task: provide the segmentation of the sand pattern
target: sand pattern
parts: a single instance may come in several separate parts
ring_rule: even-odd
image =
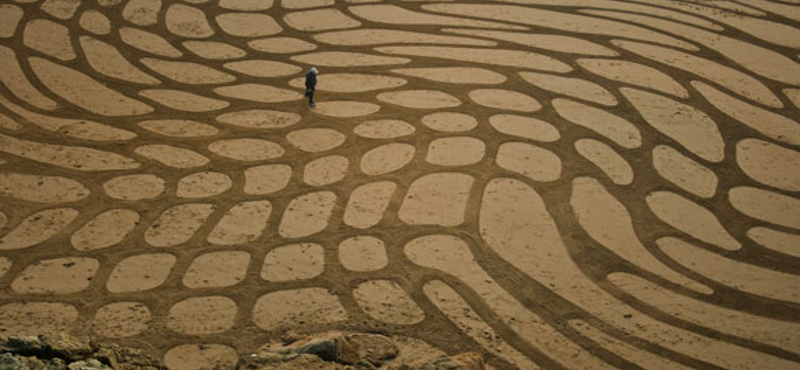
[[[234,369],[237,354],[247,354],[287,331],[356,330],[405,335],[449,353],[475,350],[497,369],[787,370],[800,368],[800,16],[798,0],[671,1],[667,0],[506,0],[497,2],[320,0],[116,1],[12,0],[0,5],[0,334],[60,331],[96,335],[128,345],[149,345],[172,370]],[[303,76],[312,65],[320,69],[316,109],[306,107]]]

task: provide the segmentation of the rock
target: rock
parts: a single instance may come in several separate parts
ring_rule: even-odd
[[[280,354],[268,352],[264,352],[257,355],[241,359],[238,370],[358,370],[351,366],[339,364],[340,363],[326,361],[316,355],[306,354]]]
[[[116,370],[162,370],[167,368],[163,367],[157,358],[142,350],[128,347],[123,347],[113,344],[98,344],[98,349],[93,357],[106,364]]]
[[[0,369],[7,370],[67,370],[65,363],[59,359],[51,359],[41,360],[35,357],[26,357],[9,353],[2,353],[0,356]]]
[[[0,352],[15,354],[23,356],[31,356],[42,359],[59,358],[69,362],[85,359],[95,351],[88,342],[74,337],[68,334],[60,333],[61,334],[41,335],[37,337],[25,336],[9,336],[7,340],[0,340]]]
[[[266,348],[266,351],[279,354],[310,354],[315,355],[325,361],[332,361],[340,364],[365,366],[368,364],[379,367],[383,361],[397,356],[399,350],[392,340],[385,336],[373,334],[361,334],[333,332],[311,335],[304,338],[297,338],[296,334],[291,334],[291,344],[279,347]]]
[[[74,362],[68,365],[68,369],[71,370],[115,370],[94,359],[89,359],[89,360]]]
[[[468,352],[453,356],[442,356],[431,361],[418,364],[406,365],[408,364],[394,365],[390,366],[387,370],[485,370],[485,364],[481,356],[474,352]]]

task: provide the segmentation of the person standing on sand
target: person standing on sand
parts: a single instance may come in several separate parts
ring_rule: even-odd
[[[317,81],[317,77],[318,71],[315,67],[312,67],[306,75],[305,80],[306,92],[305,94],[308,99],[310,107],[315,107],[315,102],[314,104],[313,97]]]

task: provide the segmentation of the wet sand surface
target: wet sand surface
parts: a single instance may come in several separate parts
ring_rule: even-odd
[[[233,370],[237,356],[251,353],[288,331],[355,330],[407,337],[402,344],[423,353],[479,351],[494,369],[800,370],[800,2],[793,0],[722,1],[624,0],[389,1],[373,0],[11,0],[0,4],[0,335],[66,331],[152,349],[173,370],[196,370],[211,364]],[[320,70],[315,109],[303,99],[303,75],[314,65]]]

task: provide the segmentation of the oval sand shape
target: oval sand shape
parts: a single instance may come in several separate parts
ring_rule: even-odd
[[[661,177],[683,189],[684,190],[703,198],[710,198],[716,193],[718,182],[718,178],[714,172],[672,148],[668,146],[661,145],[654,147],[652,155],[653,166]]]
[[[562,94],[583,100],[607,106],[615,106],[619,103],[612,93],[601,86],[583,79],[528,72],[520,72],[519,75],[526,81],[542,89],[550,91],[558,94]]]
[[[237,79],[229,74],[201,64],[189,62],[177,61],[169,61],[152,58],[141,58],[141,63],[156,72],[168,78],[177,82],[194,85],[207,84],[219,84],[232,82]]]
[[[238,309],[236,303],[229,298],[221,296],[207,296],[205,297],[196,297],[188,298],[175,304],[170,308],[167,319],[166,327],[171,330],[182,334],[193,335],[206,335],[224,332],[233,327]]]
[[[521,174],[535,181],[544,182],[554,181],[560,178],[562,170],[562,164],[561,160],[557,155],[546,149],[530,144],[518,142],[509,142],[500,145],[496,158],[497,165],[504,169]]]
[[[94,332],[103,337],[112,338],[122,338],[137,335],[148,329],[152,320],[152,316],[150,311],[144,304],[136,302],[116,302],[100,307],[95,314],[91,327]]]
[[[109,77],[119,80],[148,85],[157,85],[161,83],[159,80],[145,73],[126,59],[116,47],[89,36],[80,36],[79,41],[87,62],[94,70],[103,75]]]
[[[342,241],[338,247],[338,252],[339,260],[343,267],[351,271],[361,272],[376,271],[388,266],[388,259],[384,242],[382,240],[372,236],[363,235],[348,238]]]
[[[24,15],[24,11],[18,6],[10,4],[0,4],[0,38],[11,38],[16,32],[19,23]]]
[[[267,281],[274,282],[279,282],[303,280],[311,279],[322,274],[325,270],[324,249],[321,245],[313,243],[303,243],[301,244],[293,244],[275,248],[268,252],[264,260],[261,272],[261,278]]]
[[[230,35],[238,37],[260,37],[273,35],[281,32],[284,29],[269,15],[257,13],[225,13],[216,16],[216,22],[222,30]]]
[[[599,141],[591,139],[580,139],[573,144],[579,154],[591,162],[599,168],[617,185],[627,185],[631,184],[634,178],[634,173],[629,163],[611,147]]]
[[[346,140],[346,136],[338,131],[326,128],[310,128],[293,131],[286,135],[286,139],[293,145],[301,150],[308,152],[321,152],[333,149],[343,144]]]
[[[207,38],[214,35],[214,31],[209,24],[205,14],[199,9],[183,4],[177,3],[170,6],[166,11],[165,20],[167,30],[175,35],[190,38]]]
[[[547,34],[538,34],[498,31],[444,28],[443,32],[482,37],[495,39],[505,41],[536,48],[563,53],[572,54],[613,57],[620,55],[616,51],[601,45],[585,40],[579,38],[561,35]]]
[[[474,128],[478,125],[478,121],[472,116],[463,113],[449,112],[439,112],[437,113],[432,113],[424,116],[421,121],[424,125],[433,130],[443,132],[460,132],[472,130]]]
[[[129,0],[123,9],[122,15],[125,20],[131,23],[141,26],[151,26],[158,23],[158,14],[161,10],[162,2],[159,0]]]
[[[215,206],[211,204],[182,204],[170,208],[163,212],[159,217],[144,233],[144,240],[149,244],[156,247],[169,247],[179,245],[185,243],[191,239],[215,209]]]
[[[351,6],[348,10],[359,17],[373,22],[396,25],[425,25],[446,26],[459,26],[483,28],[508,29],[524,30],[528,28],[522,26],[493,22],[438,15],[427,13],[413,11],[394,5],[381,5],[363,5]]]
[[[84,185],[77,181],[59,176],[44,176],[13,173],[0,173],[0,195],[14,198],[30,202],[49,203],[65,203],[77,201],[88,196],[90,192]]]
[[[792,234],[770,229],[765,227],[755,227],[748,230],[747,235],[750,239],[765,247],[784,254],[795,257],[800,257],[800,235]]]
[[[231,188],[233,183],[230,177],[224,173],[206,171],[188,175],[180,179],[177,185],[176,195],[181,198],[201,198],[214,196],[223,193]]]
[[[259,109],[253,109],[227,113],[217,116],[216,119],[218,122],[241,127],[257,129],[277,129],[291,126],[297,124],[302,120],[302,116],[298,114],[273,110]]]
[[[66,294],[78,292],[88,288],[100,264],[98,260],[91,258],[76,258],[60,258],[36,261],[24,269],[10,285],[14,292],[22,294]]]
[[[286,290],[269,293],[258,298],[253,309],[253,320],[259,328],[269,331],[297,327],[301,321],[303,326],[310,325],[314,326],[339,322],[347,320],[348,316],[346,311],[337,297],[326,289],[313,287],[294,290]]]
[[[423,109],[428,109],[451,108],[461,105],[461,101],[457,98],[449,94],[442,91],[432,90],[405,90],[403,91],[395,91],[382,93],[377,95],[378,100],[408,108]]]
[[[274,37],[272,38],[268,38],[250,41],[246,44],[252,49],[268,53],[285,54],[309,51],[316,49],[316,45],[300,39],[288,37]]]
[[[425,314],[403,288],[393,281],[387,280],[371,280],[361,284],[353,290],[353,296],[363,311],[373,318],[380,321],[392,324],[409,325],[423,321],[425,318]]]
[[[164,283],[171,272],[176,262],[176,257],[171,254],[161,253],[156,254],[144,254],[128,257],[119,262],[114,268],[109,277],[106,286],[109,292],[114,293],[122,293],[146,291],[158,287]]]
[[[337,155],[319,158],[311,161],[305,165],[303,173],[303,179],[306,184],[314,186],[322,186],[332,184],[342,180],[346,176],[349,165],[347,157]]]
[[[675,140],[687,149],[705,160],[712,162],[721,162],[724,158],[724,150],[725,144],[716,123],[706,114],[698,109],[659,95],[629,88],[620,88],[621,93],[631,102],[647,123],[666,135]]]
[[[435,173],[420,177],[410,185],[399,209],[398,216],[402,222],[412,225],[435,225],[449,227],[461,225],[464,221],[466,208],[474,179],[471,175],[459,173]]]
[[[490,108],[524,112],[531,112],[538,111],[542,106],[537,100],[525,94],[510,90],[498,89],[478,89],[470,92],[468,97],[478,104]]]
[[[359,29],[357,30],[333,31],[315,35],[314,39],[323,43],[344,46],[360,46],[390,44],[434,44],[457,45],[482,46],[495,46],[496,42],[463,37],[438,35],[427,33],[387,29]]]
[[[194,289],[227,287],[235,285],[245,279],[250,260],[250,256],[247,252],[239,251],[220,251],[207,253],[199,256],[193,260],[182,280],[184,286]]]
[[[800,152],[757,139],[745,139],[738,142],[736,146],[736,161],[740,168],[751,178],[763,184],[784,190],[795,192],[800,191]]]
[[[330,6],[335,4],[335,0],[281,0],[281,6],[287,9],[301,9],[319,7],[323,7]]]
[[[220,95],[228,97],[265,103],[275,103],[299,100],[303,98],[300,93],[267,85],[249,83],[244,84],[214,88],[214,92]]]
[[[328,191],[310,193],[299,196],[291,200],[284,213],[281,220],[278,231],[281,236],[285,238],[299,238],[315,234],[320,232],[327,228],[331,215],[336,204],[337,198],[335,193]]]
[[[60,106],[54,101],[40,92],[31,82],[22,69],[16,54],[13,49],[0,45],[0,62],[4,67],[0,72],[0,80],[9,90],[13,94],[22,100],[37,107],[47,110],[54,110]],[[4,102],[6,98],[0,97]],[[10,103],[4,103],[7,107]]]
[[[23,33],[23,43],[27,47],[63,61],[69,61],[75,59],[76,55],[71,42],[68,28],[64,26],[46,19],[33,19],[26,23]]]
[[[360,26],[360,22],[348,16],[336,9],[316,9],[318,10],[299,11],[286,14],[283,19],[289,26],[298,30],[306,32],[313,32],[339,29],[354,28]]]
[[[542,142],[554,142],[560,140],[560,133],[556,127],[545,121],[534,118],[524,116],[505,114],[492,115],[489,119],[490,125],[498,131],[504,134]]]
[[[242,244],[252,242],[261,237],[265,230],[273,208],[271,203],[266,200],[243,202],[231,207],[223,216],[208,236],[207,241],[212,244],[219,245],[231,245]]]
[[[383,218],[392,196],[397,188],[397,184],[390,181],[381,181],[362,185],[353,190],[350,195],[345,211],[343,221],[348,225],[360,229],[365,229],[377,225]]]
[[[0,134],[0,151],[18,156],[34,161],[53,165],[73,170],[84,171],[100,171],[134,169],[139,167],[140,163],[134,160],[115,153],[97,150],[91,148],[44,144],[36,142],[20,140],[12,137]]]
[[[208,158],[198,153],[188,149],[172,146],[160,144],[155,144],[151,145],[145,145],[138,147],[134,150],[135,153],[146,158],[157,161],[162,164],[170,167],[183,169],[188,168],[200,167],[210,162]]]
[[[375,50],[382,53],[434,58],[453,60],[474,63],[542,70],[551,72],[564,73],[573,70],[570,66],[556,59],[540,54],[524,51],[496,49],[491,49],[456,47],[422,46],[389,46],[375,48]]]
[[[155,175],[149,174],[137,174],[133,175],[125,175],[113,178],[107,181],[103,185],[103,189],[109,197],[116,199],[134,201],[139,200],[156,198],[164,192],[165,186],[165,180]]]
[[[674,193],[663,191],[649,193],[646,198],[646,202],[651,211],[661,220],[675,228],[697,239],[727,250],[737,250],[742,248],[741,243],[731,236],[712,212],[700,205],[686,198]]]
[[[155,133],[166,136],[184,138],[188,138],[213,136],[220,132],[216,127],[198,122],[189,120],[150,120],[137,123],[141,127]]]
[[[402,64],[406,64],[411,62],[409,58],[388,57],[362,53],[330,51],[318,52],[294,56],[290,59],[306,64],[318,66],[343,67],[363,67]]]
[[[273,142],[264,140],[244,138],[246,139],[232,139],[215,141],[208,146],[208,149],[215,154],[235,160],[244,161],[257,161],[273,159],[281,157],[285,152],[281,146]]]
[[[153,54],[165,57],[176,58],[183,56],[183,53],[177,49],[164,38],[156,34],[134,28],[126,27],[122,27],[119,31],[120,36],[123,43],[127,44],[137,49]]]
[[[107,87],[99,82],[82,73],[67,67],[62,66],[38,57],[31,57],[28,62],[36,75],[45,86],[57,95],[75,105],[93,113],[105,116],[122,116],[147,114],[153,111],[152,107],[139,101],[135,100]]]
[[[362,156],[360,166],[361,171],[366,175],[375,176],[390,173],[398,170],[404,167],[412,161],[416,150],[414,146],[406,143],[391,143],[371,149]]]
[[[219,7],[225,9],[243,11],[261,11],[269,9],[273,6],[273,0],[220,0],[218,4]]]
[[[503,75],[483,68],[469,67],[437,67],[435,68],[412,68],[394,69],[390,71],[399,74],[421,78],[437,82],[460,84],[481,84],[492,85],[501,84],[508,79]]]
[[[282,164],[272,164],[268,165],[258,166],[249,168],[244,171],[245,180],[244,191],[246,194],[257,195],[261,195],[273,193],[284,189],[288,184],[291,178],[292,171],[292,167]]]
[[[656,69],[639,63],[629,61],[614,59],[578,59],[576,63],[588,71],[604,78],[629,84],[651,89],[682,98],[688,98],[689,95],[686,89],[678,82],[667,74]]]
[[[317,103],[313,113],[315,113],[326,116],[342,118],[358,117],[365,116],[375,113],[380,110],[381,106],[374,104],[365,102],[353,101],[330,101]]]
[[[484,142],[476,138],[470,137],[447,137],[436,139],[430,142],[426,158],[426,162],[436,165],[445,166],[462,166],[475,164],[479,162],[483,159],[486,149]]]
[[[164,354],[164,363],[167,368],[171,370],[200,370],[210,368],[222,370],[233,370],[236,366],[238,362],[238,356],[235,350],[227,345],[203,343],[201,344],[186,344],[173,347]]]
[[[354,133],[359,136],[372,139],[389,139],[407,136],[413,134],[416,130],[414,126],[405,121],[388,119],[384,120],[377,120],[367,121],[360,124],[353,129]]]
[[[163,105],[176,110],[188,112],[204,112],[222,109],[231,105],[228,102],[210,98],[183,91],[166,89],[152,89],[139,91],[139,95]]]
[[[139,224],[140,216],[136,211],[128,209],[112,209],[98,215],[85,224],[73,234],[70,240],[73,247],[78,251],[95,250],[110,247],[118,244],[124,240],[131,231]]]
[[[69,331],[77,321],[78,317],[78,312],[76,308],[70,304],[46,302],[30,302],[26,301],[21,303],[11,303],[0,306],[0,317],[4,318],[0,323],[0,331],[22,335],[31,335],[33,336],[46,333],[52,334]]]
[[[325,74],[319,78],[316,90],[325,91],[349,93],[354,92],[362,92],[386,89],[403,86],[408,82],[404,79],[386,76],[366,74],[342,73],[337,74]],[[305,89],[305,78],[298,78],[290,81],[290,85],[296,88]]]
[[[290,64],[281,62],[266,60],[243,60],[245,61],[230,62],[223,65],[224,68],[251,76],[268,78],[273,77],[287,76],[299,73],[302,69],[300,67]]]
[[[79,214],[77,210],[70,208],[58,208],[44,210],[31,215],[26,218],[0,239],[0,250],[12,250],[28,248],[44,242],[50,239],[58,234],[68,226]]]
[[[640,147],[642,143],[641,133],[637,127],[627,120],[598,108],[584,104],[561,98],[552,100],[551,104],[563,119],[591,130],[609,139],[624,148],[630,149]]]
[[[200,57],[212,60],[225,60],[242,58],[246,56],[247,54],[244,50],[229,44],[223,42],[211,41],[183,41],[183,46]]]

